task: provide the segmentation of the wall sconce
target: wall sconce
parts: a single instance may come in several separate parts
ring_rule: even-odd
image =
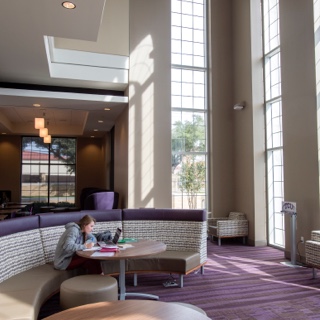
[[[233,109],[237,111],[243,110],[244,109],[246,104],[245,104],[244,100],[243,102],[237,103],[233,106]]]
[[[48,135],[43,138],[44,143],[51,143],[51,135]]]
[[[35,119],[34,123],[35,129],[40,129],[44,128],[45,124],[45,119],[43,118],[35,118],[34,121]]]
[[[44,137],[48,135],[48,128],[41,128],[39,131],[39,136],[44,138]]]

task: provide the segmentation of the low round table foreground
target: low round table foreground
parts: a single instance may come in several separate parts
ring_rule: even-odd
[[[99,320],[148,320],[152,319],[171,320],[211,320],[203,314],[188,307],[173,303],[169,303],[149,300],[129,300],[121,301],[120,301],[93,303],[95,304],[89,304],[63,311],[48,317],[42,320],[86,320],[90,319]]]

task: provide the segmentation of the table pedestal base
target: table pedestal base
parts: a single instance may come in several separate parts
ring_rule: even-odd
[[[120,265],[119,276],[119,300],[125,300],[126,297],[131,297],[144,298],[156,300],[159,300],[159,296],[154,295],[150,294],[140,293],[126,293],[125,278],[125,259],[119,261]]]
[[[125,297],[133,297],[142,298],[146,298],[154,300],[159,300],[159,296],[154,295],[150,294],[140,293],[127,293],[126,292]],[[118,299],[121,300],[126,300],[124,299]]]

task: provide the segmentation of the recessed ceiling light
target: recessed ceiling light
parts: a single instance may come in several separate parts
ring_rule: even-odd
[[[103,123],[103,120],[98,120],[98,123]]]
[[[104,108],[105,111],[110,111],[112,109],[108,108]]]
[[[35,107],[40,107],[41,105],[36,103],[32,105]]]
[[[92,130],[96,132],[99,130],[97,129]]]
[[[96,136],[91,136],[89,137],[94,138]]]
[[[66,1],[62,3],[62,6],[67,9],[75,9],[76,7],[77,6],[73,3],[69,1]]]

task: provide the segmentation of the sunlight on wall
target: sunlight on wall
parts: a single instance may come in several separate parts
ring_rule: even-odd
[[[154,86],[151,78],[154,71],[154,60],[150,57],[153,51],[153,42],[151,36],[147,35],[131,53],[130,58],[130,76],[129,99],[129,180],[129,193],[128,206],[133,207],[142,206],[146,207],[154,206],[154,198],[152,194],[154,187],[154,93]]]
[[[136,108],[135,104],[132,104],[129,109],[129,121],[128,148],[128,206],[129,208],[133,208],[135,203],[134,199],[135,187],[135,178],[136,174],[135,169],[135,147],[134,139],[136,128],[135,110]],[[130,88],[129,91],[131,91]]]
[[[130,71],[134,71],[130,75],[130,85],[135,84],[141,87],[149,80],[154,71],[154,61],[151,57],[153,50],[153,43],[152,39],[150,35],[149,35],[144,38],[136,48],[131,52],[130,59]]]
[[[141,192],[141,199],[147,199],[149,192],[153,189],[154,185],[154,152],[153,148],[154,144],[154,87],[151,83],[142,94],[142,105],[145,106],[142,110],[142,150],[141,148],[142,164],[141,168],[143,181]],[[153,198],[148,201],[148,206],[154,206]]]

